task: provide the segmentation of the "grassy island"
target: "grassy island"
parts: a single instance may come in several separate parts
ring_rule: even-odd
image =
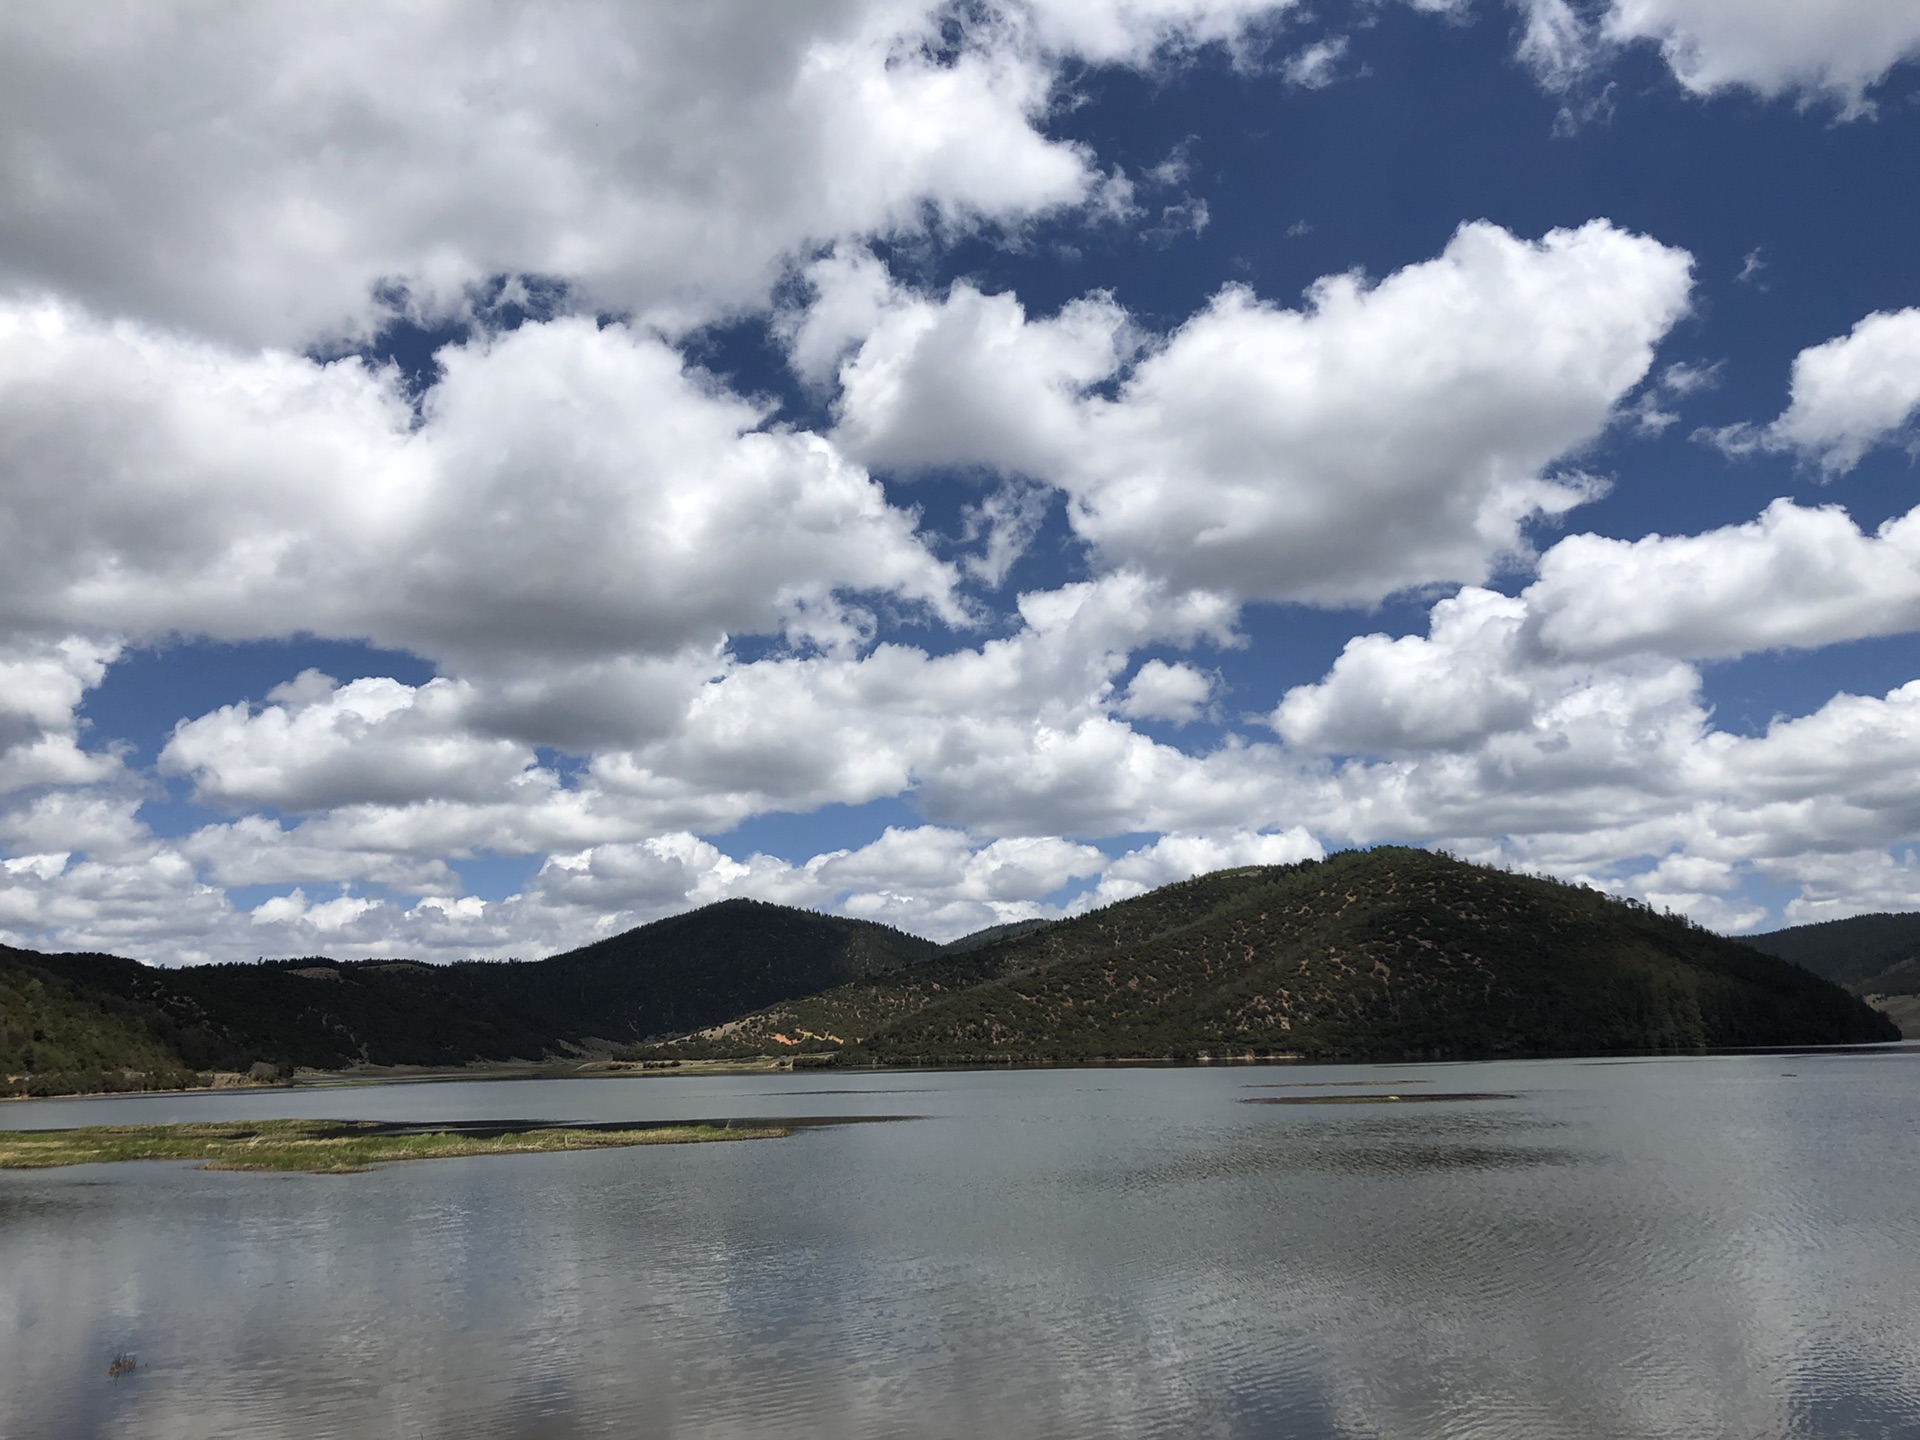
[[[773,1138],[792,1133],[781,1126],[691,1124],[609,1127],[564,1127],[521,1124],[435,1127],[364,1121],[273,1120],[90,1127],[62,1130],[0,1132],[0,1169],[23,1169],[134,1160],[201,1160],[205,1169],[337,1174],[358,1172],[391,1161]]]

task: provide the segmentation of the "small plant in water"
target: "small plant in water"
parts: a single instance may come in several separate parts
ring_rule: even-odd
[[[135,1356],[127,1353],[119,1353],[114,1356],[107,1369],[108,1378],[116,1379],[132,1373],[138,1369],[138,1363]]]

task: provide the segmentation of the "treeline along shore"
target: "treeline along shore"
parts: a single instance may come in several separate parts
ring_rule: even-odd
[[[1763,938],[1791,960],[1592,890],[1473,865],[1426,851],[1385,846],[1295,865],[1218,871],[1060,922],[1007,925],[943,946],[885,926],[747,900],[725,901],[540,961],[445,963],[315,958],[169,969],[111,956],[0,949],[0,1090],[19,1095],[184,1087],[225,1075],[268,1081],[311,1070],[601,1058],[653,1063],[779,1056],[813,1064],[1073,1063],[1213,1058],[1390,1059],[1684,1051],[1723,1047],[1868,1043],[1899,1038],[1895,1023],[1835,980],[1854,960],[1785,932]]]

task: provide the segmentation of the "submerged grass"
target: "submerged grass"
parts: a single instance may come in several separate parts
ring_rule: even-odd
[[[612,1128],[475,1126],[448,1130],[368,1121],[272,1120],[266,1121],[85,1127],[68,1130],[0,1132],[0,1169],[25,1169],[134,1160],[202,1160],[204,1169],[352,1174],[391,1161],[755,1139],[783,1137],[791,1132],[781,1126],[686,1124]]]

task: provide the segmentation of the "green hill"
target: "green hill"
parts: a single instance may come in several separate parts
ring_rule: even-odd
[[[428,965],[405,961],[296,960],[164,970],[102,955],[42,955],[0,948],[0,1070],[15,1093],[178,1084],[197,1071],[390,1064],[443,1065],[608,1052],[686,1057],[807,1053],[857,1063],[949,1063],[1259,1055],[1421,1057],[1646,1051],[1897,1039],[1884,1015],[1805,969],[1670,917],[1579,888],[1499,872],[1418,850],[1385,848],[1296,865],[1207,874],[1064,922],[996,927],[944,948],[883,926],[738,899],[661,921],[543,961]]]
[[[1876,913],[1789,928],[1744,938],[1749,945],[1797,964],[1858,993],[1905,994],[1920,993],[1920,913]]]
[[[1746,944],[1796,963],[1864,997],[1872,997],[1875,1004],[1895,1019],[1909,1038],[1920,1038],[1920,913],[1877,913],[1794,927],[1746,938]]]
[[[65,965],[37,963],[50,958],[0,945],[0,1094],[48,1094],[170,1088],[192,1084],[197,1079],[193,1068],[184,1061],[163,1018],[148,1007],[117,997],[114,987],[77,983],[68,977]],[[95,970],[117,970],[123,983],[143,968],[133,962],[106,956],[58,957],[58,961],[81,961]]]
[[[648,925],[542,961],[429,965],[406,961],[340,962],[316,959],[164,969],[99,955],[42,955],[10,950],[0,962],[57,990],[67,1011],[104,1018],[72,1021],[64,1033],[97,1033],[99,1064],[119,1055],[125,1068],[244,1071],[254,1066],[340,1068],[354,1063],[452,1065],[474,1060],[527,1059],[613,1047],[721,1021],[781,999],[813,992],[934,956],[936,944],[887,927],[747,900],[731,900]],[[29,1055],[22,1041],[8,1067],[15,1091],[49,1083],[45,1041]],[[0,1020],[12,1031],[52,1033],[1,991]],[[60,1070],[88,1068],[97,1061],[62,1050],[56,1058]]]
[[[1426,1057],[1624,1051],[1875,1041],[1898,1038],[1884,1016],[1806,971],[1671,917],[1579,888],[1472,866],[1424,851],[1384,848],[1298,865],[1219,872],[966,952],[908,974],[882,976],[768,1010],[682,1043],[689,1053],[739,1047],[842,1050],[850,1062],[907,1063],[1261,1055]]]

